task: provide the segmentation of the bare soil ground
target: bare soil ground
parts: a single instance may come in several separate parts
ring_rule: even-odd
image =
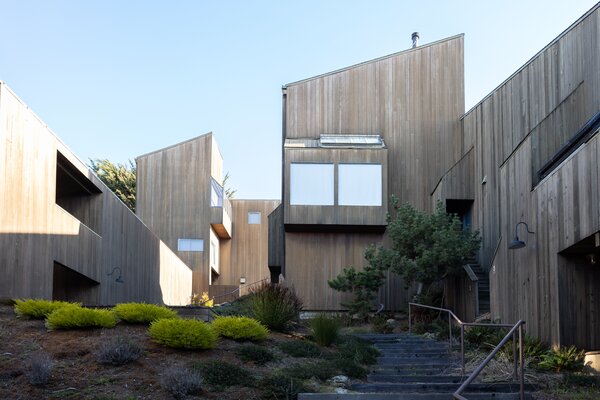
[[[83,330],[49,331],[41,320],[16,319],[12,306],[0,305],[0,399],[93,399],[97,400],[120,399],[173,399],[172,395],[160,387],[160,381],[164,371],[173,366],[191,367],[195,362],[206,359],[217,359],[243,365],[259,376],[273,368],[293,361],[284,357],[263,367],[241,362],[233,350],[240,344],[233,341],[221,339],[218,346],[214,350],[191,351],[175,350],[153,343],[147,334],[147,326],[126,325],[118,324],[114,329],[89,329]],[[144,350],[144,355],[134,363],[116,367],[99,364],[96,360],[96,354],[101,344],[115,336],[127,336],[138,342]],[[42,388],[30,385],[27,378],[30,357],[38,351],[44,351],[54,359],[54,366],[50,382]],[[259,388],[233,387],[221,392],[205,392],[188,398],[217,399],[222,400],[245,399],[249,400],[262,398],[263,393]],[[295,339],[287,335],[274,333],[263,344],[272,350],[277,342]]]

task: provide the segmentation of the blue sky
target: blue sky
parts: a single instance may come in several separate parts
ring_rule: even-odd
[[[279,198],[281,166],[281,85],[410,48],[412,31],[420,31],[422,44],[465,33],[466,111],[475,104],[596,3],[593,1],[349,1],[184,1],[0,0],[2,19],[0,26],[0,79],[11,87],[81,159],[105,158],[122,163],[139,155],[212,131],[216,136],[238,198]]]

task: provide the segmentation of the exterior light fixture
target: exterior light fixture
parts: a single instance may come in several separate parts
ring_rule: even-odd
[[[519,239],[518,234],[518,226],[522,224],[526,226],[527,233],[535,234],[531,230],[530,232],[528,226],[525,222],[521,221],[515,226],[515,236],[513,240],[509,244],[508,248],[512,250],[522,248],[526,246],[525,242]]]
[[[124,280],[122,279],[121,272],[121,268],[119,267],[114,267],[112,271],[106,275],[108,276],[112,276],[115,272],[117,270],[119,271],[119,275],[118,276],[115,280],[115,282],[120,283],[124,283]]]

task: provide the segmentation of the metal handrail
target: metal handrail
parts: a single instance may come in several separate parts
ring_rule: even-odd
[[[519,343],[519,357],[520,371],[519,378],[520,390],[519,394],[521,400],[524,400],[524,372],[523,349],[522,341],[523,339],[523,326],[526,322],[520,319],[486,358],[471,374],[462,384],[453,395],[453,398],[457,400],[468,400],[467,398],[461,395],[461,394],[466,388],[481,372],[512,336],[513,340],[513,350],[516,351],[516,342],[514,336],[518,329]],[[485,325],[487,324],[469,324],[473,326]],[[515,358],[515,375],[516,373],[516,356]]]
[[[232,291],[218,295],[219,296],[214,296],[210,299],[203,303],[204,304],[212,300],[214,301],[216,299],[231,295],[241,291],[242,286],[241,285]],[[255,285],[268,281],[270,282],[270,278],[264,278],[264,279],[251,283],[247,285],[244,285],[244,288],[248,288]]]
[[[523,325],[525,322],[521,320],[515,325],[505,324],[467,323],[462,321],[449,309],[430,306],[422,304],[409,302],[409,333],[412,333],[412,316],[411,307],[418,307],[436,310],[446,312],[448,313],[449,327],[449,351],[452,351],[452,318],[454,318],[460,326],[461,332],[460,347],[461,345],[461,370],[463,377],[465,373],[464,330],[465,326],[478,326],[492,328],[513,328],[511,331],[513,335],[513,352],[514,368],[513,375],[515,380],[518,380],[517,354],[517,347],[514,335],[515,327]],[[522,364],[522,329],[519,329],[519,344],[521,364],[521,380],[523,379]],[[523,387],[523,383],[521,381],[521,388]],[[502,345],[506,343],[507,339]]]

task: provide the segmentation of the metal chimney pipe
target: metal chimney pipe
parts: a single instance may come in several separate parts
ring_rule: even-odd
[[[418,32],[413,32],[412,35],[412,39],[413,45],[412,43],[412,48],[416,48],[418,46],[419,34]]]

